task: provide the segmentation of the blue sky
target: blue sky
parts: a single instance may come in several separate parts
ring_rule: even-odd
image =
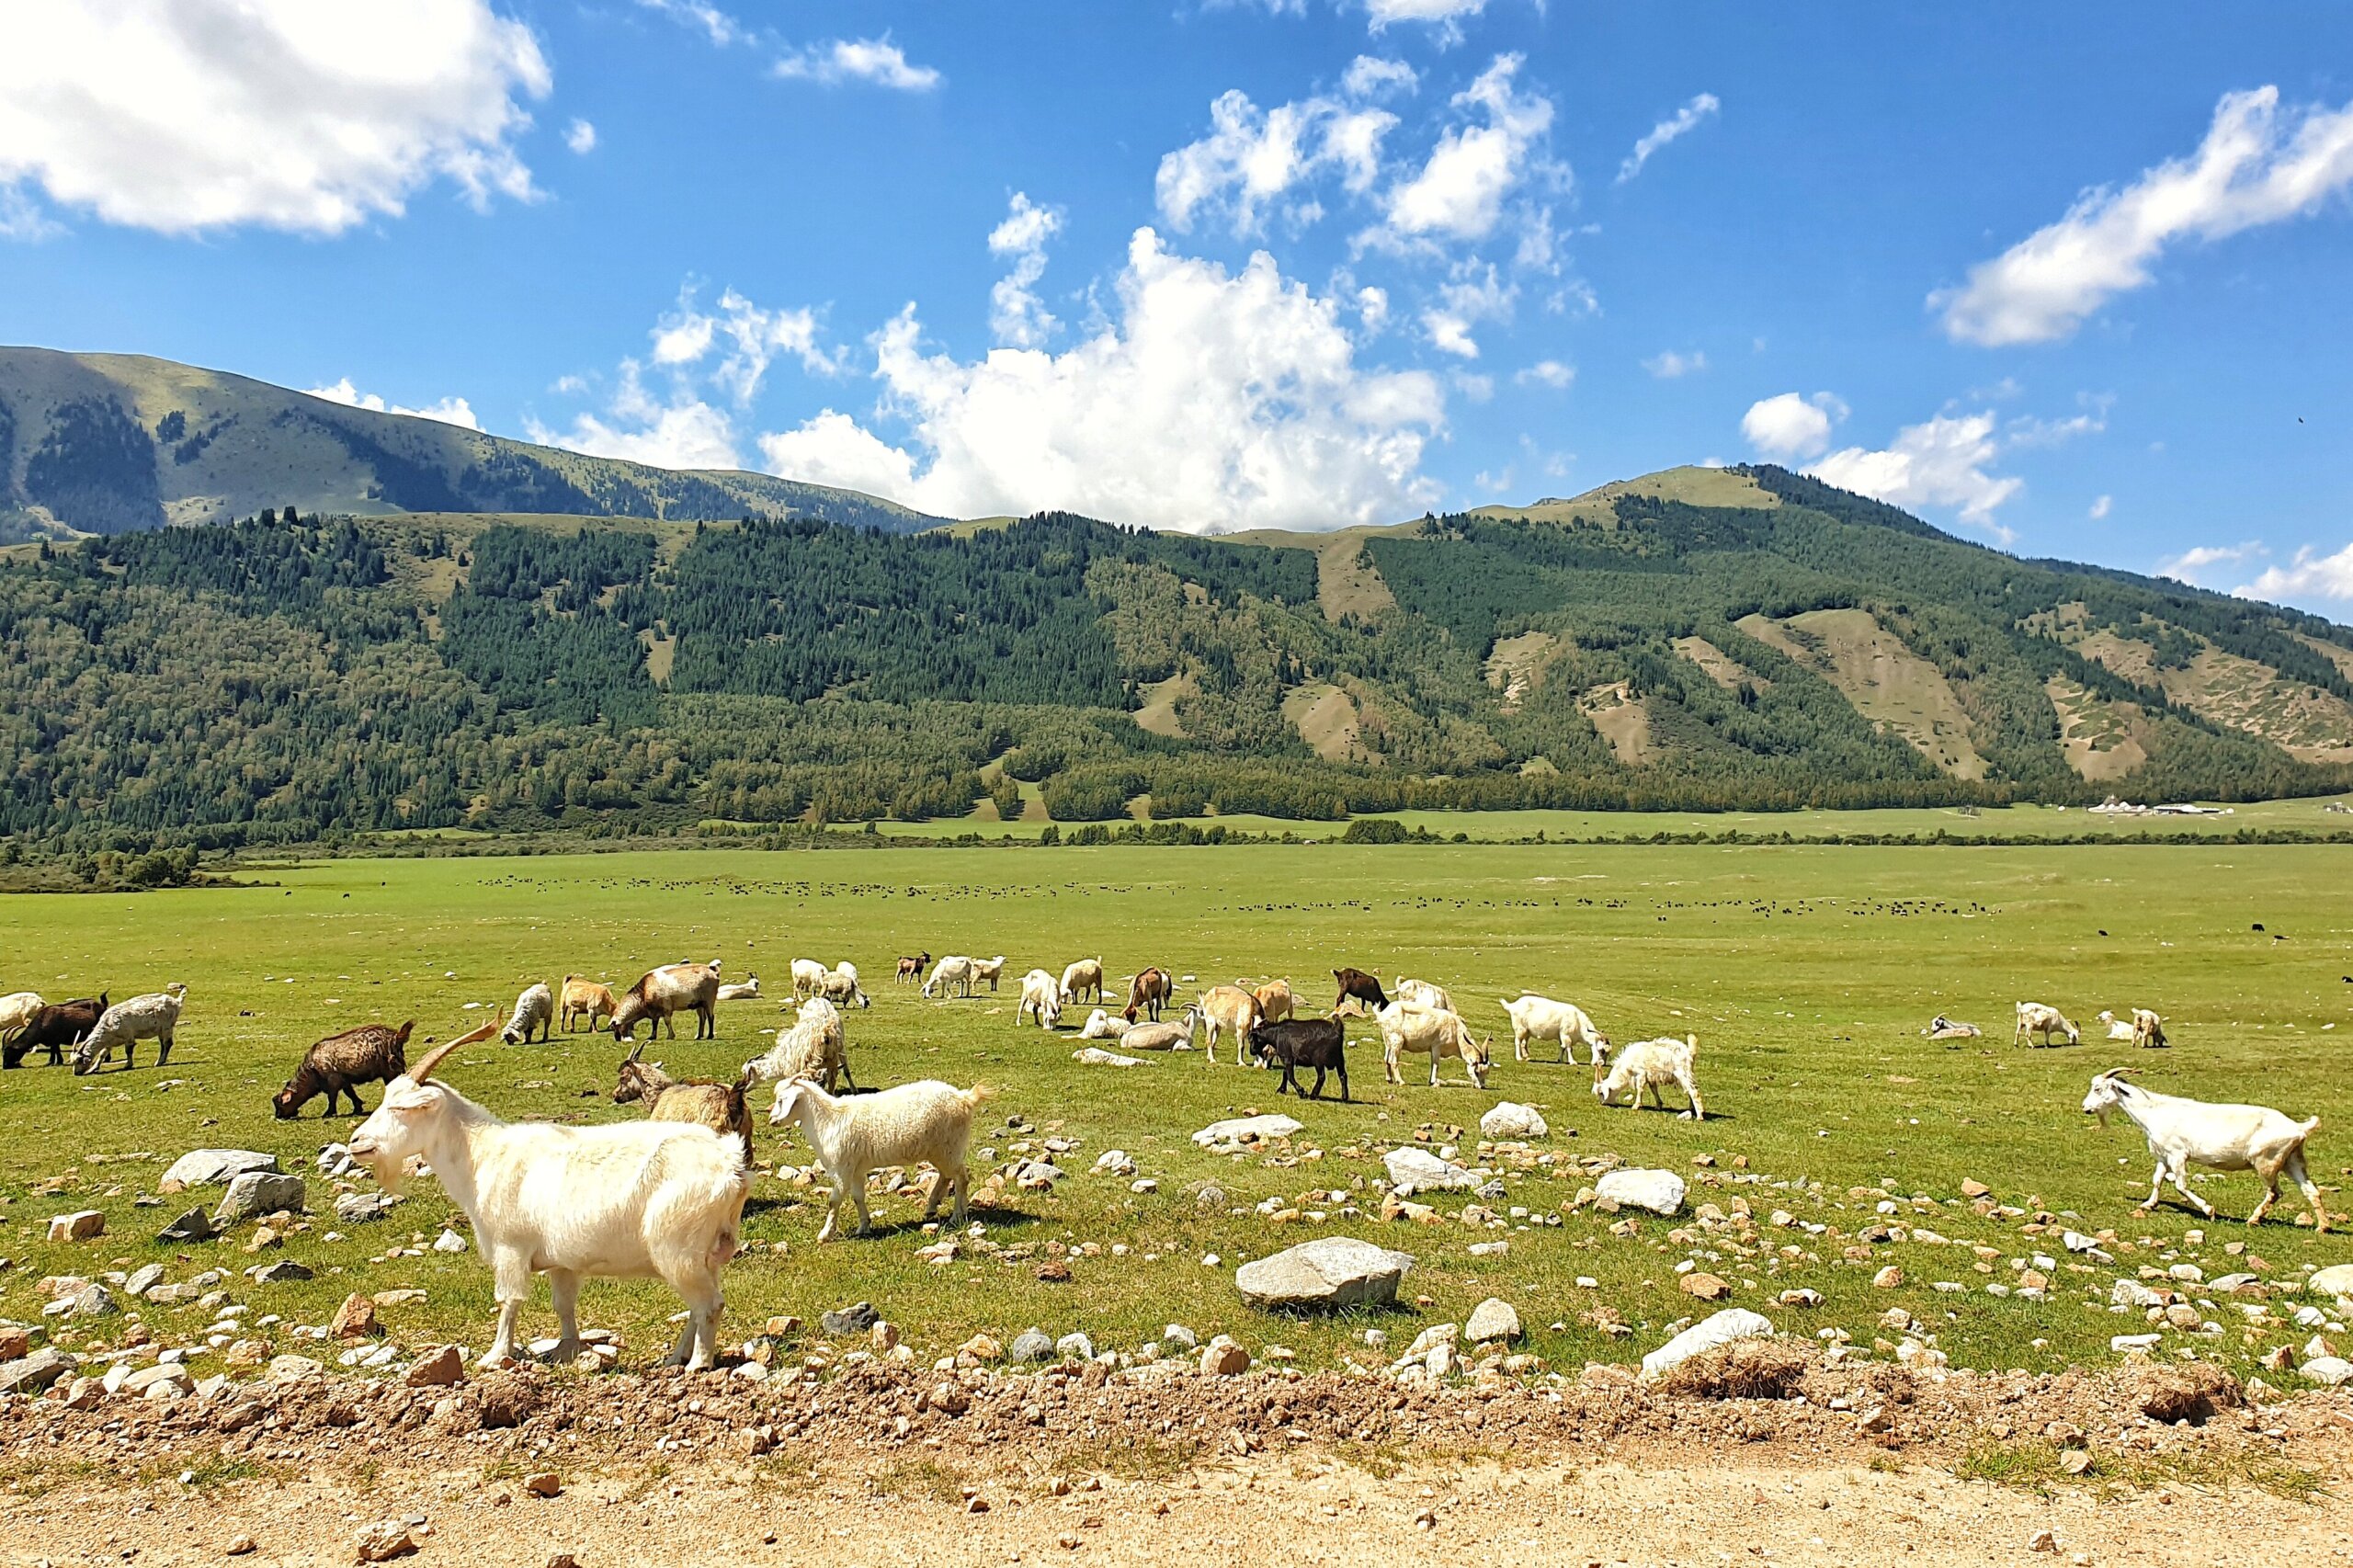
[[[967,516],[1059,506],[1170,528],[1322,527],[1560,494],[1679,462],[1771,458],[1882,495],[1986,542],[2245,587],[2342,616],[2352,600],[2353,10],[2335,5],[2194,7],[1597,6],[1526,0],[1222,0],[702,5],[699,0],[108,0],[0,8],[0,341],[154,354],[646,461],[756,466]]]

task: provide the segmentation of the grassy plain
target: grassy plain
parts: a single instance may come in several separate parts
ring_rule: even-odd
[[[1172,1320],[1325,1363],[1368,1325],[1260,1319],[1235,1298],[1232,1267],[1316,1233],[1364,1233],[1418,1256],[1408,1288],[1434,1304],[1376,1320],[1397,1343],[1495,1294],[1514,1302],[1551,1366],[1632,1359],[1702,1307],[1677,1290],[1675,1264],[1691,1256],[1791,1332],[1842,1326],[1867,1346],[1886,1307],[1908,1307],[1958,1364],[2038,1368],[2109,1361],[2109,1335],[2143,1326],[2105,1310],[2113,1268],[2070,1272],[2061,1249],[1956,1201],[1964,1177],[2134,1244],[2120,1269],[2195,1258],[2211,1276],[2245,1265],[2222,1245],[2245,1239],[2277,1277],[2353,1257],[2353,1244],[2284,1222],[2245,1233],[2251,1177],[2199,1184],[2227,1218],[2190,1244],[2188,1210],[2130,1211],[2147,1187],[2143,1142],[2128,1125],[2103,1131],[2076,1110],[2088,1075],[2133,1053],[2097,1041],[2100,1007],[2159,1006],[2178,1044],[2138,1061],[2154,1087],[2321,1115],[2313,1171],[2334,1189],[2353,1156],[2345,1119],[2353,1020],[2353,854],[2339,846],[2145,844],[2052,847],[1466,846],[676,852],[574,857],[337,861],[249,871],[271,885],[142,894],[0,897],[0,990],[128,994],[182,979],[191,990],[172,1065],[84,1078],[41,1067],[0,1077],[1,1316],[38,1322],[41,1277],[164,1263],[172,1278],[291,1256],[318,1270],[313,1282],[234,1287],[248,1325],[323,1322],[347,1290],[423,1287],[427,1299],[383,1314],[403,1343],[483,1343],[491,1312],[488,1275],[474,1256],[372,1256],[434,1235],[455,1211],[427,1181],[383,1222],[335,1238],[330,1191],[310,1161],[349,1120],[273,1121],[267,1097],[313,1038],[375,1017],[448,1038],[529,983],[579,971],[625,983],[652,963],[721,956],[732,976],[759,972],[773,999],[722,1006],[718,1043],[665,1042],[653,1052],[677,1073],[727,1074],[766,1045],[792,955],[857,961],[875,1000],[848,1022],[859,1083],[938,1076],[996,1088],[985,1145],[1006,1161],[1016,1141],[1074,1137],[1061,1187],[980,1215],[999,1253],[927,1267],[908,1201],[881,1201],[882,1238],[815,1245],[818,1207],[764,1175],[729,1288],[733,1328],[870,1298],[929,1357],[977,1332],[1086,1329],[1101,1346],[1133,1347]],[[1271,1076],[1183,1054],[1125,1072],[1076,1066],[1074,1039],[1014,1027],[1018,973],[1098,952],[1119,975],[1153,961],[1208,983],[1281,972],[1320,1004],[1336,963],[1447,983],[1475,1027],[1505,1034],[1490,1088],[1384,1085],[1375,1048],[1353,1047],[1355,1106],[1280,1104]],[[1553,1127],[1540,1147],[1670,1166],[1699,1179],[1691,1202],[1784,1209],[1842,1233],[1694,1232],[1685,1245],[1651,1218],[1629,1239],[1588,1208],[1551,1227],[1384,1224],[1374,1218],[1274,1225],[1254,1207],[1378,1177],[1379,1148],[1428,1124],[1475,1165],[1478,1113],[1505,1096],[1538,1105]],[[1596,1106],[1586,1068],[1513,1062],[1498,999],[1525,988],[1579,1001],[1617,1040],[1696,1032],[1708,1122]],[[151,1238],[187,1199],[135,1207],[179,1152],[221,1145],[273,1151],[311,1178],[313,1221],[278,1251],[247,1256],[244,1237],[174,1250]],[[610,1120],[611,1040],[559,1034],[551,1044],[463,1051],[444,1075],[506,1116]],[[1008,953],[1004,992],[931,1005],[890,982],[895,953]],[[1307,1123],[1291,1163],[1204,1154],[1188,1135],[1217,1117],[1280,1108]],[[592,1283],[583,1322],[623,1331],[634,1363],[665,1344],[673,1300],[651,1284]],[[2078,1050],[2013,1049],[2009,1004],[2023,996],[2061,1005],[2086,1029]],[[1841,1258],[1882,1200],[1957,1244],[1882,1244],[1866,1265]],[[1507,1208],[1556,1212],[1584,1179],[1506,1171]],[[2047,1302],[1986,1295],[2037,1249],[2060,1256]],[[90,1206],[108,1215],[105,1240],[50,1245],[47,1217]],[[2223,1301],[2224,1339],[2183,1340],[2249,1371],[2259,1350]],[[1931,1044],[1918,1031],[1939,1010],[1986,1027],[1985,1040]],[[1088,1169],[1116,1146],[1160,1183],[1153,1195]],[[203,1312],[132,1305],[169,1342],[196,1336]],[[1062,1284],[1036,1278],[1053,1247],[1093,1243]],[[85,1345],[119,1340],[126,1318],[63,1328]],[[1584,1315],[1607,1305],[1636,1328],[1614,1340]],[[762,1125],[762,1158],[809,1157]],[[1793,1286],[1823,1292],[1811,1312],[1772,1304]],[[1869,1282],[1890,1260],[1908,1277],[1893,1290]],[[1990,1274],[1976,1271],[1969,1243],[2000,1249]],[[526,1325],[549,1332],[543,1294]]]

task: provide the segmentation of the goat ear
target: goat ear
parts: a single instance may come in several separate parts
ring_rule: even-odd
[[[634,1043],[631,1050],[624,1059],[624,1066],[637,1063],[640,1060],[645,1042],[640,1041]]]

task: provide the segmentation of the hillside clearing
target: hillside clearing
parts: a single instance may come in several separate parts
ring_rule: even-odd
[[[1942,673],[1917,655],[1864,609],[1832,609],[1809,612],[1779,621],[1753,614],[1737,622],[1740,630],[1779,649],[1835,685],[1864,719],[1894,732],[1945,772],[1964,779],[1983,778],[1987,765],[1972,744],[1971,721]]]

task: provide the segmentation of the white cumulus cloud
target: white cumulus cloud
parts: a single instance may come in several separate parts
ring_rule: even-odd
[[[1517,372],[1514,378],[1517,384],[1540,386],[1556,390],[1564,389],[1571,385],[1575,374],[1574,368],[1560,360],[1547,358],[1536,362]]]
[[[2282,114],[2276,85],[2224,95],[2196,153],[2150,168],[2123,188],[2102,187],[2084,192],[2061,219],[1970,271],[1965,284],[1932,294],[1927,301],[1953,339],[1989,347],[2052,341],[2070,335],[2109,298],[2149,284],[2153,266],[2168,246],[2185,240],[2211,241],[2312,212],[2333,194],[2353,184],[2353,103],[2336,110],[2315,106]]]
[[[1353,60],[1342,77],[1343,90],[1352,97],[1362,99],[1385,96],[1392,92],[1411,93],[1418,86],[1419,74],[1406,62],[1361,54]]]
[[[575,154],[585,155],[597,146],[597,133],[593,124],[585,119],[574,118],[570,123],[565,133],[565,142],[568,149]]]
[[[482,425],[467,399],[453,395],[419,407],[390,405],[381,395],[360,392],[347,375],[331,385],[309,388],[308,394],[357,408],[430,419],[480,431]]]
[[[1201,211],[1222,210],[1238,235],[1259,233],[1269,203],[1324,171],[1337,169],[1345,189],[1355,195],[1366,191],[1379,176],[1381,141],[1398,121],[1390,112],[1316,97],[1263,110],[1240,90],[1228,90],[1212,102],[1211,134],[1165,155],[1156,173],[1155,192],[1161,216],[1178,232],[1189,230]],[[1302,202],[1292,210],[1293,218],[1307,220],[1312,207]]]
[[[740,467],[732,420],[722,409],[696,395],[681,382],[665,398],[644,387],[642,365],[631,358],[621,361],[620,386],[605,413],[582,412],[568,429],[553,429],[532,417],[525,425],[530,440],[591,455],[621,459],[671,469],[733,469]]]
[[[1455,109],[1480,114],[1483,120],[1446,130],[1420,171],[1391,187],[1384,198],[1384,229],[1389,239],[1406,242],[1424,239],[1483,240],[1496,230],[1508,197],[1545,165],[1541,146],[1553,120],[1554,105],[1540,93],[1521,93],[1515,85],[1523,57],[1505,53],[1451,101]]]
[[[785,476],[875,492],[937,514],[970,516],[1067,508],[1118,521],[1196,532],[1257,527],[1319,528],[1392,518],[1435,505],[1441,491],[1419,472],[1426,445],[1444,429],[1444,391],[1431,374],[1360,367],[1345,319],[1358,301],[1313,292],[1261,252],[1238,272],[1172,253],[1149,227],[1133,234],[1108,318],[1091,336],[1061,353],[1000,347],[974,362],[925,351],[912,304],[872,338],[885,415],[905,420],[911,438],[897,445],[835,409],[758,442],[767,467]]]
[[[1003,343],[1017,347],[1042,347],[1060,324],[1034,290],[1046,267],[1046,243],[1063,227],[1062,210],[1034,205],[1024,192],[1017,192],[1011,199],[1008,214],[988,236],[988,249],[995,255],[1013,258],[1013,270],[992,286],[990,319],[992,329]]]
[[[553,77],[531,29],[478,0],[406,0],[403,5],[324,5],[295,0],[23,0],[0,6],[0,217],[21,210],[34,188],[58,208],[91,212],[105,222],[182,234],[246,224],[330,235],[378,216],[398,216],[412,195],[437,179],[449,180],[479,209],[497,194],[524,200],[536,195],[530,173],[511,142],[531,121],[522,104],[550,92]]]
[[[1847,411],[1842,402],[1828,392],[1817,392],[1810,397],[1792,392],[1756,401],[1745,414],[1741,426],[1743,436],[1760,455],[1778,460],[1812,458],[1828,449],[1834,424],[1845,417]]]
[[[1473,325],[1487,320],[1508,320],[1517,297],[1517,287],[1505,283],[1494,266],[1467,261],[1455,267],[1448,281],[1440,286],[1437,302],[1423,312],[1421,320],[1428,340],[1440,350],[1466,358],[1477,358],[1481,349],[1471,335]]]
[[[2095,498],[2087,508],[2087,517],[2092,520],[2103,520],[2109,515],[2112,508],[2113,499],[2110,494],[2103,494]]]
[[[900,48],[886,38],[860,40],[837,39],[811,44],[777,61],[773,74],[781,78],[808,80],[825,85],[864,83],[899,91],[922,92],[936,88],[944,79],[938,68],[910,63]]]
[[[2268,552],[2260,541],[2248,540],[2233,546],[2198,546],[2164,561],[2156,567],[2156,574],[2198,586],[2212,586],[2209,579],[2216,566],[2235,566]]]
[[[2236,596],[2275,602],[2292,602],[2313,599],[2353,602],[2353,543],[2331,554],[2322,555],[2310,547],[2299,549],[2290,565],[2269,567],[2251,582],[2232,590]]]
[[[1875,450],[1854,446],[1829,452],[1806,472],[1836,485],[1901,506],[1955,506],[1962,521],[1984,528],[2006,543],[2014,536],[1995,519],[1995,512],[2024,486],[2016,476],[1995,476],[1987,472],[1999,454],[1995,417],[1989,411],[1963,414],[1941,414],[1923,423],[1902,427],[1890,447]]]
[[[1441,43],[1450,43],[1461,39],[1462,21],[1478,17],[1483,10],[1487,0],[1363,0],[1370,30],[1377,34],[1400,24],[1415,23],[1432,27]]]
[[[1696,95],[1670,117],[1656,123],[1651,131],[1639,139],[1621,166],[1615,182],[1621,185],[1634,178],[1655,153],[1693,131],[1720,111],[1721,102],[1713,94],[1705,92]]]
[[[678,306],[661,319],[653,333],[654,363],[666,367],[699,366],[718,347],[726,350],[710,374],[739,404],[750,403],[772,362],[781,355],[798,359],[805,372],[824,377],[840,369],[839,358],[824,347],[814,312],[808,308],[769,309],[761,307],[733,289],[722,290],[714,312],[705,312],[697,302],[697,289],[691,283],[681,290]]]

